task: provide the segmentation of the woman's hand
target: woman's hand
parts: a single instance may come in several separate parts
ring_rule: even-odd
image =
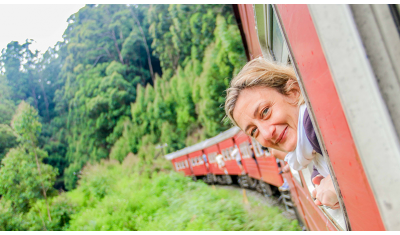
[[[286,165],[282,168],[282,172],[285,173],[286,173],[290,172],[290,168],[288,164]]]
[[[312,193],[312,196],[317,199],[315,199],[314,203],[319,206],[322,205],[328,206],[332,209],[339,209],[340,207],[336,193],[332,180],[329,174],[325,179],[320,176],[322,175],[318,175],[313,179],[313,183],[317,186],[316,187]]]

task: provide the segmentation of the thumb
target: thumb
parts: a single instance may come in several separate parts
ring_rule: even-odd
[[[315,185],[319,185],[321,181],[324,177],[323,176],[319,174],[320,175],[315,176],[312,180],[313,184]]]
[[[323,204],[317,199],[315,199],[314,203],[316,204],[314,205],[320,206]]]
[[[312,192],[312,197],[315,198],[316,198],[316,197],[317,192],[315,188]]]

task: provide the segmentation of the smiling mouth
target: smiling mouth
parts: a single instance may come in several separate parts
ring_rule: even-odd
[[[280,135],[275,144],[279,144],[281,140],[282,140],[285,135],[285,134],[287,131],[288,125]]]

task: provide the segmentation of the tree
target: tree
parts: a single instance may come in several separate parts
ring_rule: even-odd
[[[24,101],[22,101],[18,107],[16,113],[13,117],[11,125],[18,135],[18,138],[21,143],[20,147],[16,149],[12,149],[2,162],[3,166],[0,171],[2,182],[2,194],[7,198],[11,199],[15,196],[28,194],[27,195],[25,200],[21,199],[17,201],[22,201],[22,208],[27,207],[33,198],[38,198],[38,191],[40,190],[46,202],[49,221],[51,219],[50,210],[47,197],[48,190],[52,188],[57,172],[49,165],[41,163],[43,159],[48,154],[37,147],[37,138],[40,134],[41,130],[41,125],[38,119],[37,111]],[[16,188],[17,192],[14,192],[12,187]],[[15,183],[20,186],[21,187],[15,187]],[[36,168],[34,168],[34,164],[36,164]]]

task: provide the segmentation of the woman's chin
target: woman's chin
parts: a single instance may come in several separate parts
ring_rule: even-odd
[[[293,152],[296,148],[296,144],[289,144],[289,142],[286,146],[282,146],[282,149],[286,152]]]

